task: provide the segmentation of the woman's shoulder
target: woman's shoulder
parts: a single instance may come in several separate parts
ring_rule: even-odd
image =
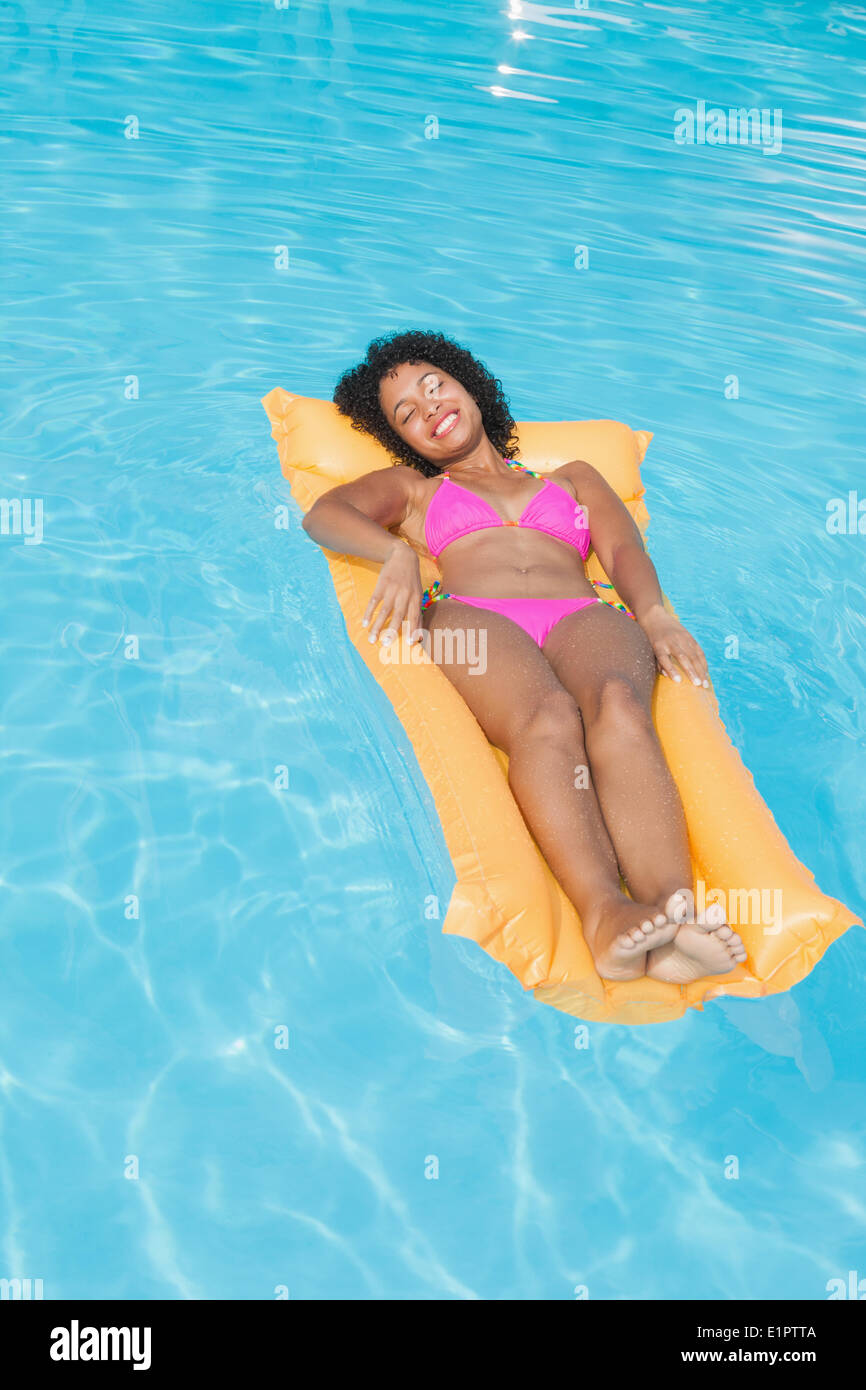
[[[581,483],[585,484],[588,479],[595,470],[585,461],[580,459],[576,459],[567,462],[544,476],[550,479],[571,493],[579,502]]]
[[[556,480],[561,485],[567,485],[574,494],[576,500],[581,501],[585,500],[585,494],[600,482],[604,485],[605,479],[594,466],[585,460],[581,459],[574,459],[564,464],[546,476]]]
[[[402,526],[407,522],[411,530],[418,516],[423,515],[429,498],[427,492],[430,481],[409,465],[393,464],[372,470],[341,486],[337,491],[341,497],[378,518],[385,516],[392,518],[387,524],[391,526]]]
[[[398,496],[407,501],[413,501],[420,483],[423,487],[424,480],[416,470],[406,465],[387,465],[362,474],[341,485],[339,490],[345,496],[389,496],[393,497]]]

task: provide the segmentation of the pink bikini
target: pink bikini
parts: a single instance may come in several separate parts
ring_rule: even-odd
[[[428,550],[436,559],[453,541],[476,531],[505,526],[517,526],[542,532],[573,547],[585,561],[591,544],[585,509],[561,488],[545,478],[540,489],[531,499],[517,521],[504,521],[485,499],[451,480],[446,471],[427,509],[424,527]],[[490,599],[443,592],[440,580],[424,593],[423,608],[442,598],[452,598],[462,603],[500,613],[519,625],[541,648],[553,627],[564,617],[592,604],[606,601],[596,596],[565,599]],[[538,477],[536,473],[511,460],[504,460],[509,466]],[[615,604],[619,608],[633,616],[623,604]]]

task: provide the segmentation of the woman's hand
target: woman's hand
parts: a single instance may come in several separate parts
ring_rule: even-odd
[[[700,646],[678,619],[656,604],[640,621],[640,625],[650,640],[661,672],[679,683],[681,677],[676,668],[677,661],[689,679],[696,685],[708,685],[708,668],[706,658]]]
[[[366,627],[372,622],[368,641],[375,642],[387,621],[387,627],[399,632],[404,619],[410,623],[409,644],[419,641],[422,635],[421,612],[422,589],[418,556],[410,546],[400,539],[396,539],[393,547],[382,565],[377,583],[362,620],[362,626]],[[382,640],[387,644],[392,639],[387,632]]]

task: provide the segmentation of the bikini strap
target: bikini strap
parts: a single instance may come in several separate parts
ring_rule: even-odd
[[[540,477],[540,474],[517,462],[505,458],[506,465],[528,473],[535,477]],[[450,480],[450,473],[446,471],[439,474],[439,477]]]
[[[536,478],[541,477],[541,474],[517,462],[505,458],[506,464],[511,467],[527,473]],[[439,474],[439,478],[450,480],[450,473],[446,471]]]

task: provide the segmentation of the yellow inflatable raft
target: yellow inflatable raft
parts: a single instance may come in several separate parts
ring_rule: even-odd
[[[718,996],[756,997],[786,990],[807,975],[830,944],[851,925],[863,925],[841,903],[820,893],[812,873],[793,855],[724,729],[713,690],[657,679],[653,710],[656,728],[685,806],[696,886],[696,906],[719,900],[747,946],[749,960],[730,974],[681,986],[646,978],[616,983],[600,979],[583,939],[579,917],[543,859],[509,791],[506,756],[488,742],[473,715],[439,669],[416,646],[413,660],[384,663],[360,622],[377,578],[378,566],[361,559],[325,551],[349,635],[402,721],[436,804],[457,879],[442,930],[471,939],[508,968],[541,1001],[585,1020],[640,1024],[670,1020]],[[328,488],[392,464],[387,452],[370,437],[357,433],[331,403],[275,389],[262,400],[293,496],[304,511]],[[616,490],[644,534],[648,519],[639,469],[652,435],[612,420],[519,424],[520,460],[537,471],[547,472],[576,457],[592,463]],[[593,551],[586,564],[589,578],[609,582]],[[439,577],[437,564],[422,554],[423,584]]]

